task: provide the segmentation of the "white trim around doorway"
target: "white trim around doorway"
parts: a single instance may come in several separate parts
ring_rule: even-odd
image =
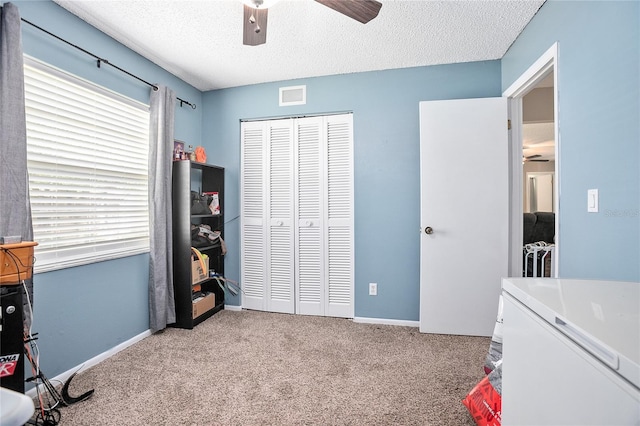
[[[560,138],[558,120],[558,55],[559,47],[557,41],[527,69],[524,73],[503,92],[503,96],[509,98],[509,114],[512,125],[510,145],[511,149],[510,154],[511,161],[510,174],[511,209],[510,214],[510,232],[511,258],[509,264],[509,276],[520,276],[522,269],[522,253],[519,249],[522,245],[523,226],[522,222],[523,206],[522,181],[523,180],[521,163],[522,159],[522,98],[553,69],[554,75],[554,130],[555,144],[554,201],[556,217],[555,224],[555,238],[556,250],[554,250],[554,277],[558,278],[560,267],[560,220],[560,163]]]

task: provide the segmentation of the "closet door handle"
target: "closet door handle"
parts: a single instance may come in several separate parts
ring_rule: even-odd
[[[432,227],[428,226],[426,228],[425,226],[424,232],[429,235],[433,234],[433,232],[434,232]]]

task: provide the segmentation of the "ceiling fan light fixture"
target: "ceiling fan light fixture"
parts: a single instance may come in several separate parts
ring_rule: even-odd
[[[265,7],[255,8],[244,3],[243,7],[244,11],[243,14],[244,18],[243,31],[243,44],[249,46],[255,46],[263,44],[266,42],[267,30],[267,18],[269,9]]]

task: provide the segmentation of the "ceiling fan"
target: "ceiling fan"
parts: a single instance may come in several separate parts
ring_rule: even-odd
[[[536,155],[524,156],[523,157],[523,162],[547,162],[550,160],[540,158],[538,158],[542,156],[538,154],[534,154]]]
[[[278,0],[243,0],[244,4],[243,39],[243,45],[254,46],[266,43],[268,7],[274,4]],[[362,23],[366,23],[373,19],[377,16],[382,4],[374,0],[314,0],[320,3]]]

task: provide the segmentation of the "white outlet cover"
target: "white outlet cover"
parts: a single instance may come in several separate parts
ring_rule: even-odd
[[[369,283],[369,295],[373,296],[377,295],[377,283]]]

